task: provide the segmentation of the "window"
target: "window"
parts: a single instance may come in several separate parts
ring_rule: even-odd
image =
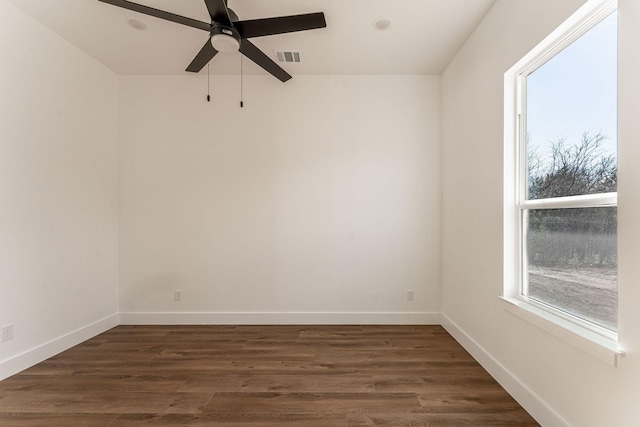
[[[505,74],[505,297],[540,312],[559,324],[572,326],[617,342],[617,21],[616,0],[591,0],[573,16]]]

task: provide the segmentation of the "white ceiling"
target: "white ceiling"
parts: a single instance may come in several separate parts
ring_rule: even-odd
[[[229,5],[242,20],[323,11],[326,18],[328,28],[250,39],[273,59],[273,50],[302,50],[303,63],[281,65],[291,74],[440,74],[496,0],[229,0]],[[206,32],[133,12],[93,0],[10,0],[15,5],[70,42],[120,75],[180,75],[209,37]],[[135,2],[206,22],[210,21],[204,0],[134,0]],[[211,62],[211,74],[238,74],[240,66],[240,54],[220,55]],[[374,28],[374,21],[382,16],[392,21],[390,29],[381,31]],[[144,31],[135,30],[126,23],[131,17],[141,20],[149,27]],[[244,73],[263,74],[263,70],[246,60],[244,64]]]

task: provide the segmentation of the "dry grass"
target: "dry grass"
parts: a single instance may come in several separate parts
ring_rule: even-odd
[[[572,314],[613,330],[617,330],[617,269],[610,267],[598,268],[594,267],[582,268],[569,267],[565,268],[553,267],[530,266],[529,283],[529,296],[562,309]]]

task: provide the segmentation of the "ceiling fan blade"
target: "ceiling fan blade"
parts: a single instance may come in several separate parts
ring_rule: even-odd
[[[124,0],[99,0],[99,1],[126,9],[169,21],[192,27],[206,31],[211,31],[211,24],[203,22],[193,19],[153,8],[128,1]]]
[[[255,63],[274,76],[283,82],[285,82],[293,77],[279,66],[259,49],[249,41],[245,39],[242,39],[240,47],[240,52]]]
[[[208,40],[203,47],[196,56],[186,70],[188,72],[192,72],[196,73],[200,71],[203,67],[209,63],[218,52],[211,44],[210,40]]]
[[[204,0],[210,15],[211,20],[216,22],[227,26],[231,24],[227,7],[225,0]]]
[[[240,21],[234,23],[234,26],[240,34],[242,38],[249,38],[308,30],[327,27],[324,12],[270,18]]]

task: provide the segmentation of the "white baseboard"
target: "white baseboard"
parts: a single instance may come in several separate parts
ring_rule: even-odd
[[[201,324],[236,325],[282,325],[286,324],[299,325],[324,324],[379,324],[412,325],[435,325],[440,324],[440,313],[432,312],[372,312],[368,313],[304,312],[211,312],[138,313],[120,313],[119,319],[120,324],[133,325],[142,325],[157,324],[168,325]]]
[[[0,363],[0,381],[18,373],[47,359],[89,339],[118,325],[118,315],[114,314],[105,318],[66,334],[31,349],[1,362]]]
[[[488,371],[505,390],[543,426],[548,427],[571,427],[571,425],[565,420],[503,365],[497,360],[484,348],[447,316],[443,312],[441,315],[441,324],[454,338],[459,343]]]

